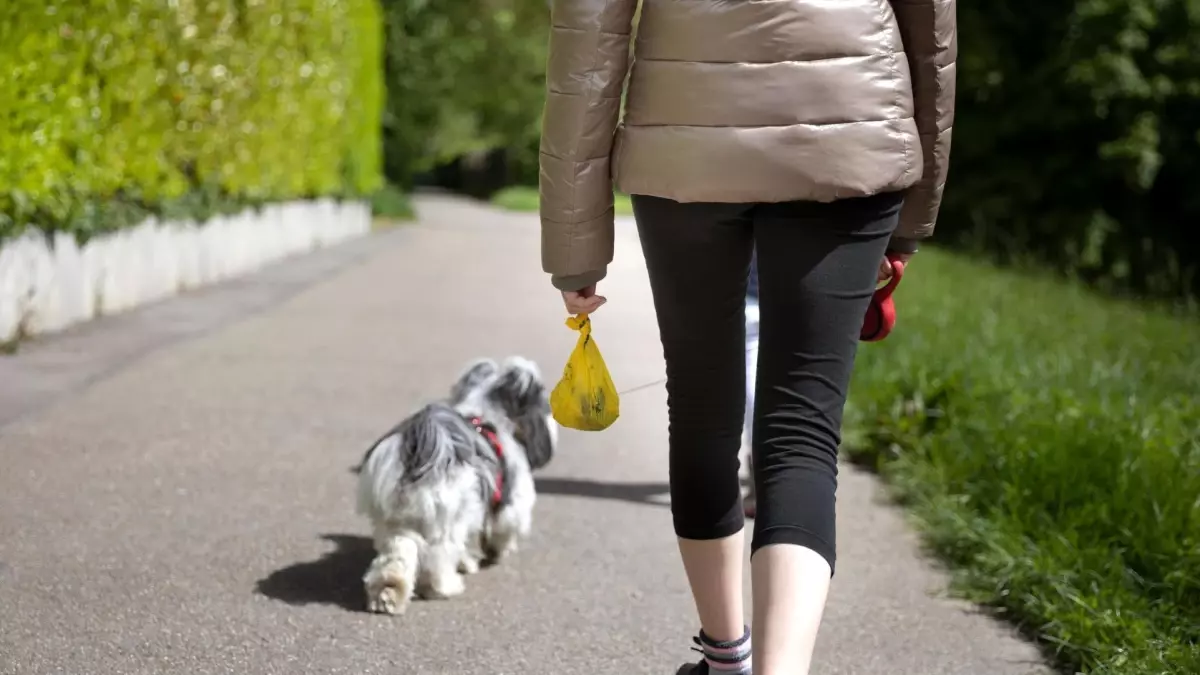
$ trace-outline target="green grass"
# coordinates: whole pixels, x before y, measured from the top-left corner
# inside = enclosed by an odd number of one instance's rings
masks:
[[[966,596],[995,608],[1042,642],[1064,672],[1127,675],[1200,672],[1200,328],[1195,320],[1097,297],[1074,285],[1044,277],[997,270],[966,259],[931,250],[918,256],[897,295],[898,326],[886,342],[861,348],[847,416],[847,453],[856,461],[877,467],[912,511],[930,547],[956,571],[956,589]]]
[[[409,220],[413,218],[414,214],[409,195],[397,187],[390,185],[386,185],[372,195],[371,201],[372,211],[377,223],[383,221]]]
[[[492,197],[491,202],[495,205],[508,210],[528,212],[538,212],[539,204],[538,188],[526,186],[512,186],[499,191]],[[632,207],[629,196],[617,192],[614,196],[614,206],[616,215],[623,216],[633,215]]]

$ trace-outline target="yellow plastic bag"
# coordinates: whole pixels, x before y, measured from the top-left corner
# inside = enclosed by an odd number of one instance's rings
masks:
[[[591,334],[591,321],[585,313],[567,319],[566,325],[581,334],[566,364],[562,378],[550,394],[550,403],[553,417],[561,425],[568,428],[586,431],[600,431],[612,425],[619,416],[619,397],[602,356]]]

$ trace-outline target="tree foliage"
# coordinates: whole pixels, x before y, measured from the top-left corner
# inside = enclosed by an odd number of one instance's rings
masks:
[[[387,40],[386,75],[388,98],[384,127],[386,173],[397,184],[409,184],[415,174],[469,153],[500,147],[526,153],[536,148],[544,89],[544,73],[550,10],[545,0],[456,0],[450,3],[433,0],[383,0]]]
[[[1200,0],[1082,0],[1063,4],[1019,0],[1003,3],[959,3],[960,44],[958,104],[951,172],[937,239],[994,253],[1005,259],[1030,256],[1109,287],[1167,295],[1199,290],[1196,272],[1200,251],[1188,236],[1200,223],[1200,51]]]

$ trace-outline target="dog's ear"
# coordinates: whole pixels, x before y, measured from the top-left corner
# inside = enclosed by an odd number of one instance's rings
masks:
[[[527,459],[532,470],[537,470],[547,465],[551,460],[554,453],[556,436],[549,425],[553,424],[546,411],[539,410],[535,407],[528,410],[522,415],[514,420],[515,424],[514,438],[524,447]]]
[[[492,397],[506,412],[513,419],[521,417],[529,410],[548,411],[548,401],[546,389],[541,379],[540,371],[535,363],[520,357],[512,357],[506,361],[492,386]]]
[[[488,380],[496,376],[500,368],[494,360],[483,358],[474,361],[469,364],[457,381],[451,388],[450,399],[452,403],[460,403],[470,391],[476,389]]]
[[[548,392],[542,380],[540,370],[534,362],[521,357],[510,357],[505,363],[492,385],[492,398],[505,412],[514,424],[514,437],[524,447],[531,469],[537,470],[549,463],[553,456],[556,439],[555,433],[551,426]]]

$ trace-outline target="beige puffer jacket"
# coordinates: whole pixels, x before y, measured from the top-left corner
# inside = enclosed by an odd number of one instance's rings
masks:
[[[619,125],[622,91],[628,68],[630,31],[639,0],[555,0],[541,147],[542,264],[560,289],[575,290],[602,278],[613,254],[613,188],[675,200],[743,203],[803,200],[828,201],[908,188],[893,248],[905,251],[932,234],[946,177],[951,142],[957,48],[955,0],[643,0],[623,121]]]

